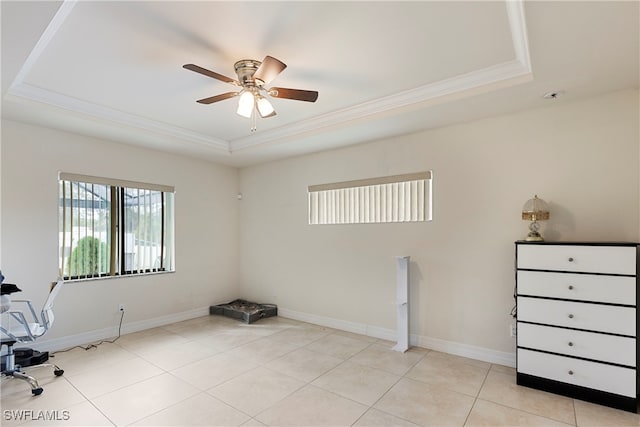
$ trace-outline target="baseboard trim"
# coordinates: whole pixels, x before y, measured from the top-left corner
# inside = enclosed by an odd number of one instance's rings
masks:
[[[40,340],[28,346],[37,350],[53,352],[74,347],[80,345],[86,345],[98,341],[115,338],[118,333],[118,325],[115,326],[57,338]],[[209,314],[209,306],[207,306],[188,311],[147,319],[122,324],[121,333],[123,335],[148,329],[195,318],[205,316]]]
[[[410,334],[410,345],[506,366],[515,367],[516,363],[515,353],[502,352],[481,347],[414,334]],[[282,317],[381,339],[391,341],[396,341],[396,334],[395,330],[323,316],[278,307],[278,315]],[[117,326],[46,340],[39,340],[30,347],[40,351],[48,351],[52,352],[111,338],[117,336],[118,328]],[[186,320],[209,315],[209,306],[186,311],[123,324],[121,334],[127,334]]]
[[[503,352],[476,346],[414,334],[410,334],[410,345],[446,353],[483,361],[515,368],[516,364],[515,353]],[[289,319],[301,321],[345,331],[364,335],[380,339],[392,341],[396,341],[396,334],[395,330],[354,322],[312,314],[300,312],[280,307],[278,307],[278,315]]]
[[[431,337],[412,335],[411,342],[420,347],[455,355],[510,367],[515,368],[516,364],[516,357],[515,353],[509,353],[462,343],[449,341]]]
[[[302,321],[313,324],[332,328],[363,335],[368,335],[366,325],[354,322],[351,322],[343,320],[296,311],[280,307],[278,307],[278,316],[294,320]]]

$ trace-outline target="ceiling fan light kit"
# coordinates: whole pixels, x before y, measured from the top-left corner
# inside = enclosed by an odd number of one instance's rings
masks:
[[[240,96],[238,104],[237,113],[239,115],[250,119],[253,112],[254,104],[254,98],[253,94],[249,91],[243,91]]]
[[[256,106],[259,113],[262,118],[272,117],[276,114],[275,110],[271,103],[265,98],[259,95],[256,99]]]
[[[286,64],[270,56],[266,56],[262,62],[256,60],[246,59],[235,62],[234,67],[238,80],[233,79],[193,64],[184,64],[184,68],[198,73],[243,88],[238,92],[229,92],[198,100],[197,103],[208,104],[239,96],[238,107],[236,111],[240,116],[252,119],[251,132],[256,131],[256,118],[258,114],[262,118],[272,117],[276,115],[274,107],[263,94],[276,98],[282,98],[310,102],[316,102],[319,92],[305,90],[274,87],[270,88],[265,87],[286,68]]]

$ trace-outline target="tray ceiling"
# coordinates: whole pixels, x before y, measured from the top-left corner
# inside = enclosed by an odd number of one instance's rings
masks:
[[[239,166],[392,136],[545,104],[540,95],[549,90],[565,89],[569,98],[638,86],[638,3],[550,2],[495,1],[491,2],[185,2],[105,1],[23,2],[2,1],[2,63],[3,117],[208,159]],[[193,63],[234,78],[233,62],[242,59],[261,59],[268,54],[289,65],[271,85],[319,91],[317,103],[270,99],[278,113],[275,117],[257,120],[257,132],[250,132],[250,121],[235,114],[237,98],[208,105],[197,104],[195,100],[234,90],[233,86],[183,69],[182,64]]]

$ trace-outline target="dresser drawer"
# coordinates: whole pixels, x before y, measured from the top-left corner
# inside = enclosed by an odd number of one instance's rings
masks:
[[[636,278],[625,276],[613,276],[586,274],[528,271],[519,270],[517,274],[517,291],[519,295],[527,295],[586,301],[603,302],[636,306]]]
[[[522,269],[529,269],[599,273],[636,275],[636,246],[590,246],[568,245],[549,245],[519,244],[517,248],[517,268]]]
[[[636,369],[613,366],[600,363],[587,361],[521,349],[517,350],[517,358],[518,372],[567,383],[600,390],[616,394],[636,398]]]
[[[625,335],[636,337],[636,309],[629,307],[621,307],[587,303],[562,301],[517,296],[517,315],[518,321],[523,321],[610,333]]]
[[[636,342],[635,338],[624,337],[545,326],[522,323],[518,323],[517,339],[518,347],[525,347],[600,361],[614,363],[632,367],[636,367]]]

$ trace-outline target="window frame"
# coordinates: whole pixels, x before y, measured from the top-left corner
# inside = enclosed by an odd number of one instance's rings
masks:
[[[97,280],[108,278],[134,277],[139,275],[170,273],[175,271],[175,190],[173,186],[155,184],[62,172],[58,173],[58,182],[59,240],[58,244],[59,258],[59,276],[65,280],[72,281]],[[93,237],[87,241],[92,254],[95,249],[99,270],[84,272],[76,266],[76,275],[71,265],[75,244],[66,245],[67,236],[72,243],[76,232],[73,225],[74,213],[73,200],[84,201],[84,214],[80,213],[79,206],[75,216],[77,221],[84,215],[84,236],[78,231],[76,244],[86,237]],[[96,185],[103,186],[104,198],[101,202],[107,207],[102,214],[107,218],[105,232],[106,241],[97,238],[94,217],[98,212],[94,206],[96,194]],[[143,266],[138,260],[137,265],[127,264],[128,255],[135,254],[133,260],[140,255],[140,246],[150,246],[143,254]],[[140,240],[140,231],[127,233],[134,223],[138,228],[141,217],[147,223],[143,231],[146,240]],[[82,187],[85,199],[74,199],[72,192],[74,184],[79,192]],[[139,199],[134,203],[125,202],[127,197]],[[106,262],[102,264],[102,251],[105,252]],[[152,260],[158,249],[161,255],[155,257],[156,261]],[[130,191],[137,192],[137,197],[129,195]],[[91,229],[86,225],[91,216]],[[67,188],[71,189],[69,195],[64,194]],[[95,269],[89,261],[90,271]],[[90,193],[91,201],[86,197]],[[86,208],[90,201],[91,207]],[[69,218],[70,225],[66,225]],[[101,248],[104,243],[106,249]],[[153,247],[150,242],[156,243]],[[134,212],[138,214],[136,219]]]

